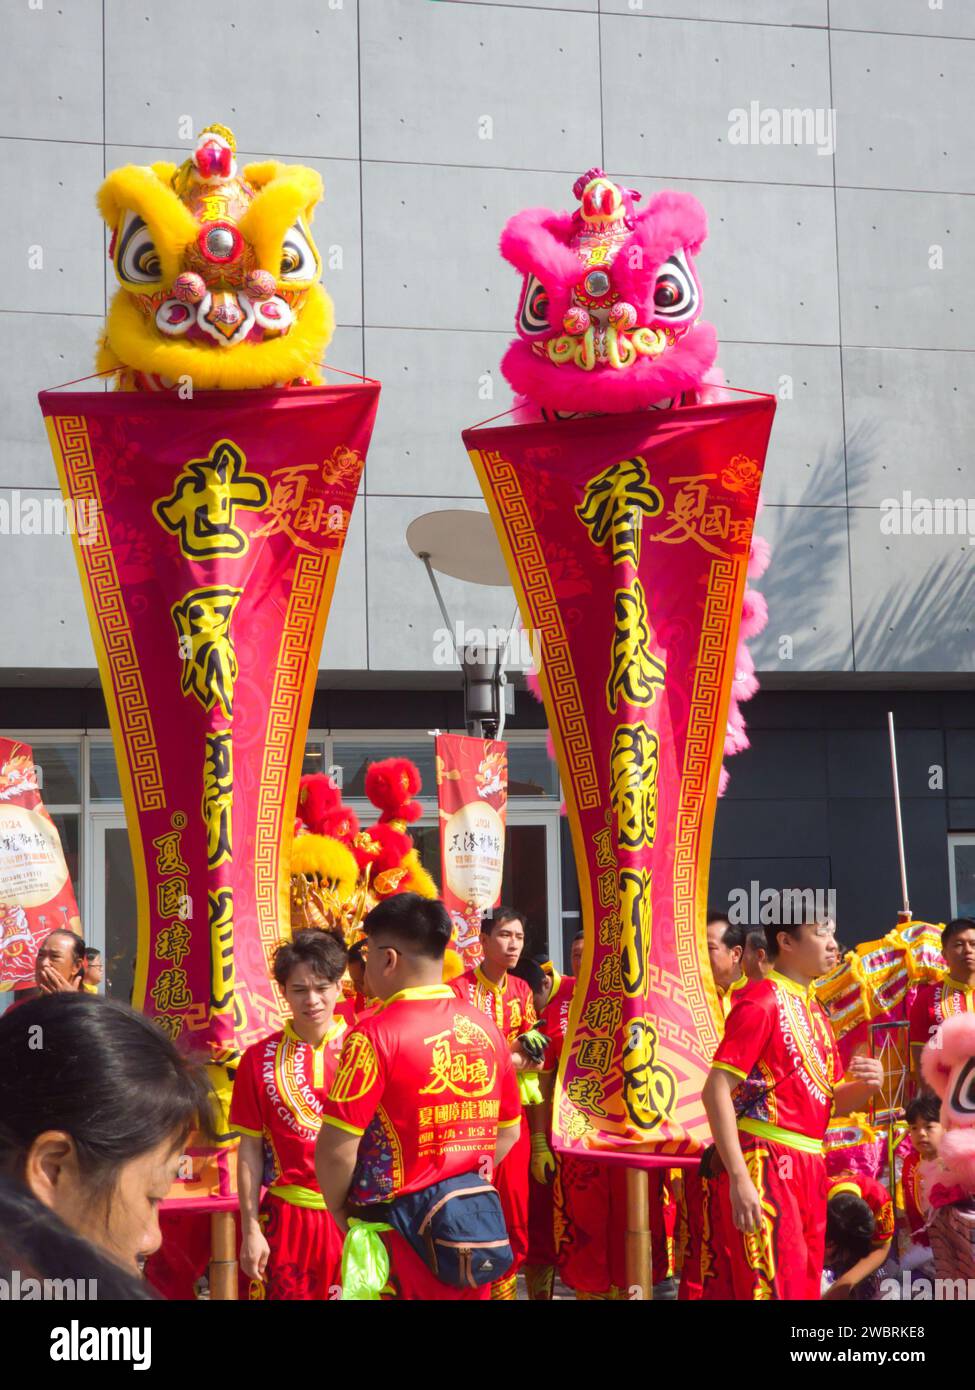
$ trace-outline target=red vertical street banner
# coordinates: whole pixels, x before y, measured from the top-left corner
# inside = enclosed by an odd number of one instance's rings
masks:
[[[268,975],[268,954],[289,932],[289,860],[298,782],[325,623],[377,408],[379,385],[197,393],[185,401],[168,392],[39,396],[64,497],[87,523],[72,536],[122,780],[138,898],[138,948],[133,1002],[183,1045],[208,1051],[212,1062],[229,1066],[242,1049],[280,1024],[279,1005]]]
[[[705,924],[710,847],[749,548],[774,406],[771,397],[748,396],[725,403],[665,411],[469,430],[463,435],[496,526],[526,626],[540,649],[540,681],[563,784],[580,886],[586,948],[555,1093],[554,1135],[561,1151],[654,1166],[694,1158],[708,1137],[700,1092],[720,1035],[720,1009],[707,959]]]
[[[31,746],[0,737],[0,992],[33,985],[35,961],[41,941],[54,929],[66,929],[82,934],[81,922],[57,828],[44,807]]]
[[[478,963],[482,956],[479,937],[481,921],[486,912],[500,903],[503,866],[508,778],[507,745],[503,742],[457,735],[437,735],[435,744],[440,833],[442,897],[455,926],[457,947],[468,966]]]

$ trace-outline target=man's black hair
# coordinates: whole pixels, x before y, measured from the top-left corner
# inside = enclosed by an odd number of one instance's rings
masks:
[[[917,1096],[908,1103],[905,1109],[905,1118],[909,1126],[922,1119],[930,1122],[940,1122],[941,1110],[941,1103],[939,1098],[933,1095],[926,1094]]]
[[[967,917],[959,917],[948,922],[941,934],[941,944],[943,949],[953,937],[967,930],[975,930],[975,919]]]
[[[869,1254],[873,1248],[873,1239],[875,1228],[875,1217],[868,1204],[860,1197],[852,1193],[843,1191],[830,1198],[827,1205],[827,1223],[826,1236],[827,1244],[834,1247],[835,1253],[830,1267],[837,1276],[845,1273]]]
[[[425,898],[411,891],[395,894],[379,903],[366,917],[363,923],[364,932],[371,939],[381,936],[388,939],[392,946],[435,960],[442,960],[451,936],[453,926],[449,915],[441,900]]]
[[[480,928],[483,933],[490,935],[495,927],[514,921],[519,921],[524,931],[527,931],[527,924],[524,914],[508,906],[502,905],[492,911],[485,914],[481,921]]]
[[[344,943],[336,933],[318,928],[305,928],[296,932],[290,942],[283,943],[278,947],[273,960],[273,975],[280,988],[284,989],[293,970],[301,964],[308,964],[314,971],[316,976],[332,984],[340,980],[346,968],[347,952]]]

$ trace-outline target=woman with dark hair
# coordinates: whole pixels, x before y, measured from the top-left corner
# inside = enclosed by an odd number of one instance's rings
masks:
[[[158,1208],[175,1178],[178,1160],[190,1132],[210,1130],[210,1090],[202,1068],[185,1058],[154,1023],[121,1004],[80,993],[58,993],[24,1003],[0,1018],[0,1176],[17,1182],[73,1231],[136,1274],[139,1258],[159,1248]]]

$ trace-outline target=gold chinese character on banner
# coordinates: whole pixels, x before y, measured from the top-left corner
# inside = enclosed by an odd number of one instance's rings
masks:
[[[227,730],[208,734],[206,738],[206,754],[204,768],[204,789],[202,805],[202,816],[207,829],[208,866],[212,869],[230,860],[232,855],[233,752],[231,731]]]
[[[233,891],[229,886],[208,894],[209,923],[211,958],[211,1006],[213,1014],[228,1013],[233,1011],[235,989]]]
[[[595,1077],[575,1077],[570,1081],[566,1090],[567,1096],[573,1103],[598,1116],[605,1116],[606,1112],[601,1105],[604,1093],[604,1084]]]
[[[242,589],[223,586],[190,591],[171,611],[179,638],[179,651],[183,662],[181,685],[184,695],[193,695],[208,712],[217,704],[228,719],[232,716],[234,686],[238,672],[236,652],[230,633],[231,620],[242,593]]]
[[[172,922],[163,927],[159,932],[156,939],[154,951],[158,959],[171,961],[179,967],[190,949],[190,930],[183,922]]]
[[[181,856],[180,841],[180,835],[178,831],[171,831],[153,840],[153,847],[157,850],[156,861],[156,871],[161,876],[174,873],[186,875],[190,872]]]
[[[192,997],[187,987],[186,971],[179,966],[161,971],[151,991],[151,996],[159,1012],[188,1008],[192,1002]]]
[[[620,873],[620,912],[622,923],[620,940],[622,985],[625,994],[631,997],[645,995],[648,982],[652,927],[651,871],[645,869],[623,869]]]
[[[612,1036],[619,1028],[621,1017],[621,1004],[619,998],[597,997],[586,1004],[582,1020],[586,1027],[596,1033]]]
[[[493,1062],[489,1073],[486,1061],[481,1057],[469,1057],[466,1052],[454,1052],[451,1042],[458,1040],[449,1028],[445,1032],[423,1039],[425,1045],[432,1044],[431,1054],[430,1081],[420,1089],[419,1095],[437,1095],[447,1090],[461,1097],[476,1098],[489,1093],[493,1088],[496,1077],[496,1066]]]
[[[594,544],[601,547],[610,539],[614,565],[628,559],[635,565],[639,564],[642,518],[657,516],[663,511],[663,497],[656,487],[650,484],[646,461],[638,456],[611,465],[589,481],[584,492],[584,502],[575,509],[576,514],[586,527]]]
[[[633,850],[653,845],[656,830],[659,739],[656,733],[642,723],[620,725],[614,732],[612,751],[610,800],[617,819],[617,839],[620,849]]]
[[[728,555],[728,546],[716,546],[706,537],[711,536],[726,540],[731,538],[732,528],[739,525],[732,522],[730,508],[725,504],[708,505],[709,485],[716,475],[710,474],[693,477],[669,479],[671,483],[683,483],[675,497],[672,508],[666,515],[671,524],[668,528],[653,535],[652,541],[675,544],[691,539],[709,553],[720,556]]]
[[[246,533],[236,525],[237,509],[261,510],[269,501],[269,489],[263,477],[246,472],[246,456],[231,440],[223,439],[215,443],[208,458],[189,461],[179,475],[173,494],[156,502],[152,511],[162,526],[177,537],[182,553],[189,558],[239,557],[246,553],[250,543]]]
[[[610,1038],[587,1039],[580,1044],[577,1055],[577,1063],[580,1068],[597,1071],[604,1076],[608,1071],[612,1060],[613,1042]]]
[[[618,993],[621,988],[621,960],[618,954],[608,954],[603,957],[596,971],[596,980],[600,992],[607,994]]]
[[[645,592],[639,580],[634,580],[632,586],[616,590],[615,598],[615,624],[612,645],[612,665],[607,687],[607,706],[615,714],[620,699],[631,705],[648,706],[656,699],[657,692],[665,687],[666,662],[649,651],[650,632]]]
[[[596,850],[596,856],[595,861],[598,867],[604,867],[613,865],[615,861],[611,831],[608,827],[592,836]]]
[[[179,916],[185,918],[187,914],[186,907],[188,900],[188,881],[184,878],[177,877],[158,883],[156,889],[158,914],[162,917]]]
[[[643,1017],[628,1021],[623,1052],[623,1099],[630,1119],[639,1130],[651,1130],[672,1117],[677,1091],[676,1078],[670,1069],[656,1060],[657,1032],[649,1018]]]

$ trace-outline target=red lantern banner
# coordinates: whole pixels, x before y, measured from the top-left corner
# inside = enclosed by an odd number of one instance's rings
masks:
[[[709,1136],[700,1091],[720,1036],[720,1008],[708,963],[705,926],[710,848],[749,548],[774,406],[770,396],[749,396],[714,405],[469,430],[463,434],[499,536],[524,620],[540,652],[540,682],[558,759],[578,870],[585,946],[555,1093],[554,1136],[560,1150],[652,1166],[694,1159]]]
[[[469,967],[481,960],[480,923],[486,912],[500,903],[503,866],[508,778],[507,746],[504,742],[464,736],[440,734],[435,739],[440,832],[442,897],[454,923],[456,935],[454,944]]]
[[[36,955],[43,939],[54,929],[67,929],[82,935],[81,921],[57,828],[43,805],[41,788],[30,745],[0,737],[0,992],[33,986]]]
[[[227,1065],[246,1046],[280,1025],[279,1003],[269,978],[268,955],[289,930],[289,865],[297,787],[326,618],[376,412],[380,386],[369,385],[197,393],[183,401],[174,393],[40,394],[64,499],[87,507],[89,527],[74,536],[75,551],[116,748],[134,864],[138,904],[138,949],[133,1003],[185,1045],[208,1050],[212,1061]]]

